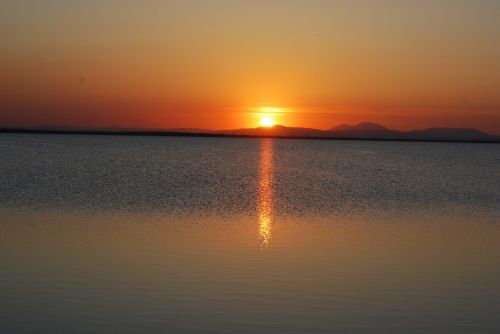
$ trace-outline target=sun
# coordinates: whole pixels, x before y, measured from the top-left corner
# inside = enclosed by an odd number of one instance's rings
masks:
[[[269,117],[264,117],[266,118],[262,118],[260,122],[263,127],[273,127],[274,125],[274,121],[273,119]]]

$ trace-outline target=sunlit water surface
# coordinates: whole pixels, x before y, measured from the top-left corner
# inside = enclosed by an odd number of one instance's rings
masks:
[[[0,138],[0,333],[459,333],[500,333],[500,145],[480,144],[418,143],[249,139],[30,135],[2,134]]]

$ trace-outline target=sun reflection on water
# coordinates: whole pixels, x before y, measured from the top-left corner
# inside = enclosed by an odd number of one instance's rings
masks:
[[[272,139],[262,139],[261,144],[260,169],[259,184],[258,213],[259,219],[258,228],[261,250],[268,247],[272,237],[273,199],[273,144]]]

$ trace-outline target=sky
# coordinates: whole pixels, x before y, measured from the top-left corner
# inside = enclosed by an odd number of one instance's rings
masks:
[[[376,122],[395,129],[406,130],[433,127],[472,127],[500,135],[500,1],[492,0],[237,0],[171,0],[167,1],[111,0],[1,0],[0,8],[0,126],[38,126],[49,125],[87,127],[158,128],[195,128],[228,129],[258,126],[262,117],[268,116],[281,125],[327,129],[343,123]]]

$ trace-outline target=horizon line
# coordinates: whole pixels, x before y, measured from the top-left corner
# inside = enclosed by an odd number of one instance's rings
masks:
[[[464,143],[477,143],[500,144],[500,136],[487,135],[491,138],[484,139],[448,138],[406,138],[370,137],[328,136],[324,137],[318,136],[297,136],[291,135],[287,136],[283,135],[261,134],[236,134],[216,132],[212,133],[192,132],[158,131],[129,131],[79,130],[33,129],[0,128],[0,134],[5,133],[30,134],[43,134],[78,135],[92,135],[115,136],[174,137],[195,137],[218,138],[237,138],[260,139],[268,138],[273,139],[288,139],[315,140],[368,141],[406,142]]]
[[[275,124],[270,127],[261,126],[255,127],[241,127],[229,129],[219,129],[192,127],[163,127],[159,128],[149,127],[133,127],[111,126],[97,127],[89,126],[67,125],[34,125],[30,126],[20,125],[0,125],[0,131],[5,130],[33,130],[78,131],[137,131],[142,132],[146,131],[155,132],[161,131],[170,132],[180,132],[189,130],[193,131],[197,130],[201,131],[222,132],[245,130],[252,130],[263,129],[270,130],[274,128],[302,129],[326,132],[333,131],[337,128],[343,126],[355,127],[363,125],[373,125],[385,128],[384,130],[405,133],[416,131],[422,131],[434,129],[475,130],[494,137],[500,137],[500,134],[493,133],[480,129],[472,127],[435,126],[420,128],[414,128],[410,130],[404,130],[389,128],[383,124],[367,121],[354,124],[345,123],[339,124],[330,128],[324,129],[310,127],[296,126],[288,126],[280,124]]]

